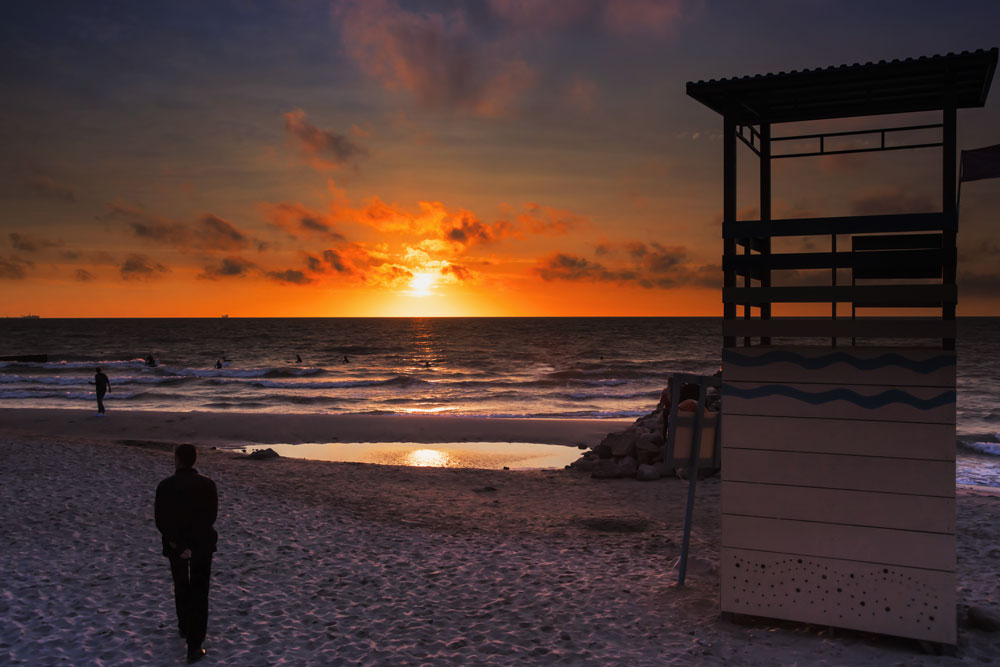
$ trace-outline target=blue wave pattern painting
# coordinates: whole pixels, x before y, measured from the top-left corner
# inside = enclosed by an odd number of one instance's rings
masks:
[[[903,404],[923,411],[927,411],[955,403],[956,399],[956,392],[952,390],[946,391],[936,396],[925,399],[919,398],[899,389],[892,389],[873,395],[864,395],[846,388],[840,388],[814,393],[805,391],[786,385],[769,384],[751,388],[743,388],[723,383],[723,398],[730,396],[737,398],[753,399],[774,396],[781,396],[801,401],[813,405],[820,405],[840,400],[844,400],[866,409],[877,409],[893,404]]]
[[[816,357],[809,357],[786,350],[775,350],[759,355],[744,355],[724,349],[722,362],[745,367],[758,367],[778,363],[791,363],[809,370],[815,370],[839,363],[850,365],[856,369],[868,371],[894,366],[925,375],[955,365],[955,355],[941,355],[925,360],[909,359],[896,353],[888,353],[872,358],[861,358],[842,352],[836,352]]]

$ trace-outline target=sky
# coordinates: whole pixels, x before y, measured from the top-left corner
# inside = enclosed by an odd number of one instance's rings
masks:
[[[722,118],[685,95],[685,82],[989,48],[1000,45],[1000,4],[992,0],[958,2],[811,0],[716,1],[702,0],[487,0],[475,1],[329,0],[174,2],[6,2],[0,39],[0,315],[57,317],[664,316],[721,315]],[[940,152],[927,150],[776,161],[774,169],[774,218],[940,210]],[[1000,179],[963,185],[959,240],[959,315],[1000,315],[1000,242],[993,231],[1000,218]],[[959,149],[1000,143],[1000,83],[984,108],[959,111]],[[755,158],[741,147],[740,217],[756,216]],[[937,122],[940,113],[828,123],[834,129]],[[775,135],[815,129],[815,124],[774,127]]]

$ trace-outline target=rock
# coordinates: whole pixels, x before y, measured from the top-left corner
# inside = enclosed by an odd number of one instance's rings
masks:
[[[591,458],[584,456],[570,464],[570,467],[575,470],[582,472],[592,472],[600,459]]]
[[[1000,615],[987,609],[970,605],[966,608],[962,624],[969,628],[989,632],[995,632],[1000,629]]]
[[[613,479],[619,477],[618,464],[611,458],[599,459],[595,464],[591,472],[591,477],[597,479]]]
[[[660,470],[657,466],[642,464],[638,466],[638,467],[635,477],[637,480],[644,481],[654,481],[660,479],[661,475]]]
[[[267,448],[262,450],[257,450],[250,453],[246,458],[253,460],[262,460],[280,458],[280,455],[271,448]]]
[[[638,466],[636,459],[630,456],[624,456],[618,464],[618,472],[620,477],[633,477],[636,473]]]
[[[602,443],[602,445],[606,443],[610,445],[611,451],[611,456],[616,457],[629,456],[634,453],[634,443],[635,437],[633,433],[629,431],[608,435]]]
[[[657,442],[652,434],[648,434],[640,437],[635,441],[635,448],[637,452],[658,452],[662,443]]]
[[[599,444],[593,450],[599,459],[610,459],[612,456],[611,445],[609,439],[612,436],[617,434],[610,434]]]

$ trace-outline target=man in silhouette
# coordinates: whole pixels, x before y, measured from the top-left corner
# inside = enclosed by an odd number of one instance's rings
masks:
[[[216,485],[212,480],[198,473],[193,467],[197,457],[197,450],[193,444],[181,444],[176,447],[174,454],[175,474],[163,480],[157,487],[155,501],[155,523],[162,536],[163,555],[169,558],[173,583],[179,634],[187,639],[187,660],[191,663],[201,659],[205,654],[202,644],[207,632],[208,596],[213,554],[216,550],[217,534],[213,526],[217,516],[218,503]]]
[[[101,368],[97,367],[94,379],[94,383],[96,387],[96,394],[98,410],[97,416],[104,416],[105,412],[105,408],[103,402],[103,398],[106,393],[110,391],[110,384],[108,376],[102,372]]]

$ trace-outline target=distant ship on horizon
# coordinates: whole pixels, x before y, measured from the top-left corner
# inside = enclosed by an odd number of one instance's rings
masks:
[[[23,319],[39,319],[40,317],[39,315],[35,314],[28,314],[19,316]]]
[[[227,314],[223,314],[222,316],[221,314],[221,319],[228,319],[229,315]]]

